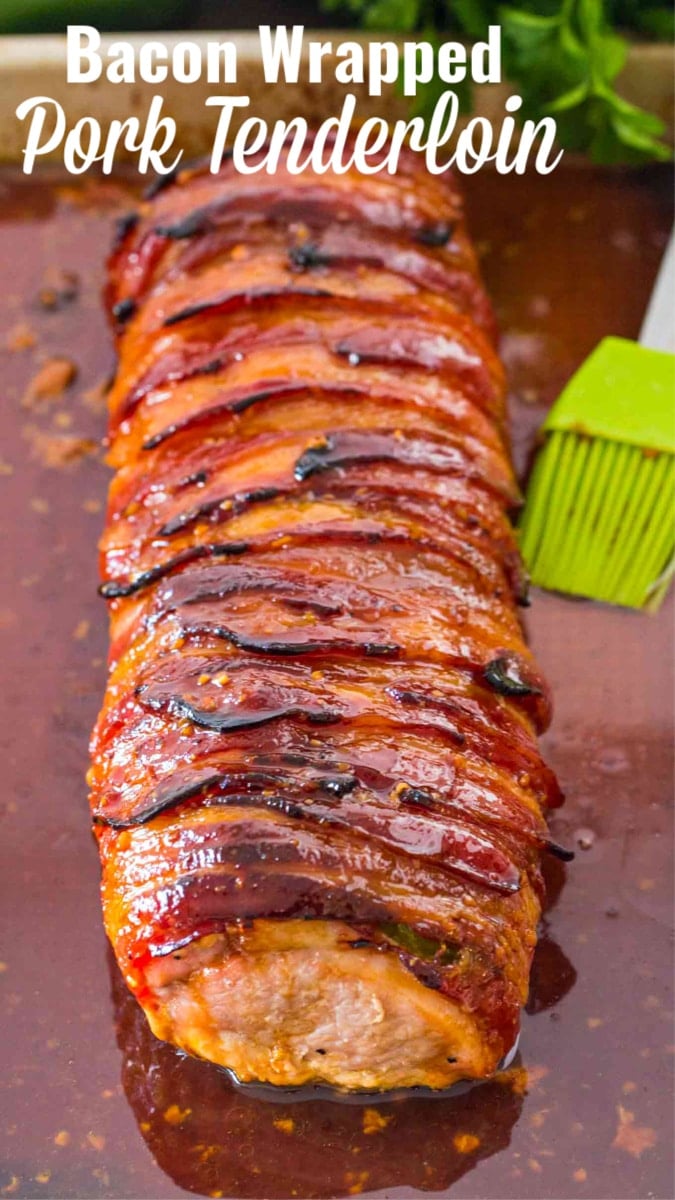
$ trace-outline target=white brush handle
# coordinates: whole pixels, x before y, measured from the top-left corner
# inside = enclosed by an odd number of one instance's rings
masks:
[[[640,344],[649,348],[675,353],[675,233],[672,233],[663,258],[638,339]]]

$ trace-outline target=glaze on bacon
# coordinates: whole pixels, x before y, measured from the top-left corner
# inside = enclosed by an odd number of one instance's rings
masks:
[[[525,587],[508,513],[519,499],[506,444],[504,384],[491,310],[480,282],[454,182],[427,176],[410,154],[396,176],[237,176],[228,162],[214,178],[204,168],[185,171],[124,221],[110,261],[108,303],[116,327],[120,365],[110,398],[110,461],[116,469],[102,544],[102,589],[111,610],[111,679],[92,741],[91,802],[102,861],[104,921],[123,972],[157,1035],[230,1068],[238,1078],[287,1085],[321,1082],[345,1088],[438,1087],[491,1074],[514,1043],[527,988],[542,893],[539,859],[549,841],[543,813],[561,798],[535,740],[550,718],[548,692],[523,639],[517,612]]]

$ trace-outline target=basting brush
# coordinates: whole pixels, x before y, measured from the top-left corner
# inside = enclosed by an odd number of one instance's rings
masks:
[[[521,550],[532,581],[541,587],[655,612],[662,600],[675,570],[675,367],[673,310],[675,306],[675,241],[671,237],[638,342],[612,337],[605,338],[578,370],[555,403],[542,427],[543,445],[535,461],[520,522]]]

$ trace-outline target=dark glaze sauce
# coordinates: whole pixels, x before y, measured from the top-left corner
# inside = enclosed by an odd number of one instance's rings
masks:
[[[35,345],[3,351],[4,421],[0,463],[5,541],[0,619],[5,686],[1,864],[3,887],[0,992],[3,1044],[0,1189],[8,1196],[163,1198],[192,1195],[253,1198],[439,1195],[496,1200],[672,1197],[671,841],[668,810],[672,789],[672,602],[655,618],[538,594],[527,620],[534,648],[554,691],[557,717],[544,745],[568,797],[552,823],[553,838],[578,852],[566,884],[563,864],[546,860],[549,895],[517,1063],[499,1079],[447,1098],[357,1104],[269,1102],[235,1088],[223,1073],[156,1041],[109,957],[99,923],[97,854],[90,841],[85,793],[86,743],[102,692],[107,636],[96,589],[96,546],[108,473],[96,454],[79,449],[74,439],[100,438],[105,419],[91,392],[108,375],[113,361],[99,297],[112,220],[134,206],[128,189],[47,177],[32,183],[6,173],[2,179],[3,329],[13,345],[35,336]],[[563,166],[549,178],[469,179],[471,225],[504,333],[503,350],[512,382],[515,456],[522,469],[546,407],[570,373],[605,332],[635,336],[672,219],[669,172],[605,173]],[[79,375],[64,396],[32,409],[19,404],[43,357],[73,356]],[[44,312],[35,301],[45,268],[53,263],[80,276],[79,299],[60,311]],[[433,807],[434,787],[419,781],[401,801],[420,813]],[[353,791],[334,764],[316,764],[314,774]],[[153,801],[169,803],[182,784],[177,777]],[[49,466],[55,448],[67,456],[64,467]],[[283,774],[280,762],[259,766],[260,773]],[[109,979],[120,1049],[115,1045]],[[320,282],[320,266],[304,276]]]
[[[345,433],[327,434],[323,441],[309,447],[297,460],[294,470],[295,478],[301,483],[316,474],[357,463],[387,460],[437,471],[450,471],[460,460],[465,473],[468,469],[465,458],[457,448],[438,446],[419,440],[396,437],[395,433]]]

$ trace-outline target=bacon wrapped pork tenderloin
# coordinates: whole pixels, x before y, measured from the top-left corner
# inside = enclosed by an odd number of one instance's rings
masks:
[[[119,371],[110,396],[110,461],[116,469],[102,544],[103,589],[111,614],[110,679],[92,743],[91,802],[102,862],[104,921],[120,966],[157,1036],[230,1069],[241,1080],[292,1086],[320,1082],[346,1089],[437,1088],[492,1073],[517,1039],[542,899],[540,855],[549,842],[543,811],[561,798],[535,740],[550,718],[547,689],[524,642],[517,614],[524,583],[508,512],[519,499],[505,439],[504,378],[494,347],[494,326],[452,180],[429,177],[410,153],[395,176],[237,176],[227,161],[218,175],[186,169],[124,221],[110,264],[108,299],[118,337]]]

